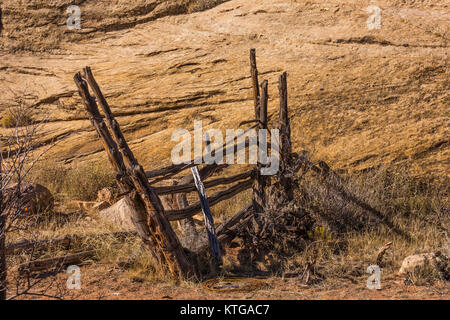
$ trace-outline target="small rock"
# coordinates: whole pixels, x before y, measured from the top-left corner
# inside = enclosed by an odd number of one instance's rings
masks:
[[[114,198],[112,190],[109,188],[104,188],[100,190],[99,189],[98,194],[97,201],[99,202],[103,201],[108,203],[111,204],[114,202]]]

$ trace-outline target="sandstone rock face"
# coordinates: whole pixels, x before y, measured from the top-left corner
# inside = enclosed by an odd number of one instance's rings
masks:
[[[130,147],[147,171],[171,164],[170,155],[175,142],[170,135],[178,128],[193,130],[193,120],[203,120],[203,128],[236,129],[242,121],[254,119],[249,62],[249,48],[256,48],[260,81],[269,80],[269,114],[277,114],[278,95],[277,82],[281,71],[287,71],[293,151],[298,152],[306,146],[315,150],[315,158],[325,160],[333,169],[363,170],[386,164],[410,164],[414,174],[448,178],[449,126],[448,111],[448,45],[445,36],[450,16],[446,1],[412,1],[382,0],[382,30],[369,30],[365,24],[370,14],[365,14],[368,3],[353,0],[345,1],[238,0],[209,2],[220,5],[206,11],[190,13],[189,7],[201,0],[139,0],[135,1],[113,0],[85,1],[81,5],[82,30],[69,31],[65,23],[69,15],[64,12],[72,2],[68,0],[55,0],[45,4],[39,1],[2,0],[4,33],[0,39],[0,86],[15,90],[5,90],[0,97],[0,112],[7,108],[18,91],[33,108],[36,120],[47,117],[42,132],[42,146],[56,138],[61,142],[48,152],[48,157],[66,163],[107,160],[75,87],[72,76],[84,66],[89,65],[125,134]],[[8,130],[0,128],[0,135],[6,135]]]
[[[424,254],[420,254],[412,255],[407,257],[403,260],[402,265],[398,273],[400,275],[404,275],[410,272],[412,272],[416,271],[421,268],[422,268],[428,263],[432,266],[436,267],[436,263],[440,262],[441,258],[434,253],[422,253]]]
[[[5,203],[7,207],[17,209],[21,209],[32,214],[36,214],[53,208],[54,204],[54,198],[50,191],[45,187],[39,184],[35,183],[23,183],[20,188],[20,192],[17,188],[17,183],[10,186],[4,191],[5,199]]]

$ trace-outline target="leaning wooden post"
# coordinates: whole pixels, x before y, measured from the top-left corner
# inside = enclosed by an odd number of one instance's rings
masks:
[[[256,50],[251,48],[250,53],[250,63],[251,71],[250,69],[252,80],[253,92],[254,104],[254,108],[256,120],[260,119],[259,118],[260,111],[259,110],[259,105],[260,95],[258,77],[258,73],[256,61]]]
[[[287,81],[287,73],[285,72],[279,77],[279,85],[280,111],[279,127],[280,133],[280,170],[279,172],[280,182],[287,198],[289,201],[293,200],[293,190],[292,186],[293,182],[291,178],[286,177],[287,172],[290,165],[290,159],[292,151],[291,142],[291,134],[290,123],[288,113]]]
[[[111,135],[104,122],[93,97],[90,95],[87,84],[82,78],[80,73],[76,73],[74,80],[78,88],[80,96],[86,108],[92,124],[100,137],[108,156],[109,160],[115,171],[116,177],[121,193],[126,194],[134,190],[133,184],[126,171],[122,156],[118,149],[118,147]],[[127,196],[127,203],[133,208],[136,216],[131,218],[135,223],[137,231],[149,253],[152,258],[155,265],[162,268],[165,267],[165,259],[147,225],[145,210],[142,209],[144,205],[137,205],[136,201],[132,201],[130,196]]]
[[[149,184],[143,169],[137,161],[127,143],[121,131],[118,123],[113,116],[109,106],[93,76],[89,67],[84,68],[85,76],[102,108],[105,113],[107,122],[113,133],[118,146],[123,155],[124,160],[128,174],[132,181],[136,191],[140,198],[147,214],[147,224],[152,234],[164,256],[170,271],[174,277],[182,277],[187,278],[196,275],[195,267],[191,264],[177,238],[169,222],[165,216],[163,207],[161,202],[155,191]]]
[[[197,167],[190,168],[191,169],[194,180],[198,193],[203,214],[206,228],[210,245],[212,256],[214,269],[218,266],[222,264],[222,258],[220,248],[215,229],[213,216],[212,217],[206,192],[205,188],[203,184]]]
[[[182,220],[177,220],[178,225],[185,236],[185,244],[187,244],[188,248],[195,248],[199,235],[196,229],[195,223],[193,217],[189,217]],[[220,169],[216,162],[212,164],[204,166],[203,168],[199,170],[200,177],[202,180],[206,179],[217,170]],[[189,206],[186,193],[181,193],[175,194],[174,200],[174,204],[177,208],[179,210],[186,208]],[[194,178],[192,174],[188,174],[179,180],[174,183],[179,184],[189,184],[194,182]]]
[[[266,188],[266,178],[260,174],[263,166],[260,161],[261,154],[260,145],[260,140],[261,136],[259,133],[259,129],[267,129],[267,115],[268,93],[268,81],[265,79],[261,85],[261,93],[259,105],[259,114],[257,119],[258,125],[257,129],[258,139],[258,155],[257,170],[255,176],[253,187],[253,201],[254,209],[255,213],[259,213],[263,212],[266,205],[265,186]],[[267,150],[263,150],[263,152],[267,152]]]

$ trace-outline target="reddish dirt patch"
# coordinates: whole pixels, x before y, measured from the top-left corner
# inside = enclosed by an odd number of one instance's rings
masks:
[[[118,268],[112,268],[105,265],[82,267],[82,290],[69,290],[63,299],[110,300],[123,300],[127,299],[148,300],[161,300],[184,299],[188,300],[237,299],[275,300],[336,299],[350,300],[365,299],[381,299],[385,300],[396,299],[406,300],[413,299],[431,299],[446,300],[450,298],[450,283],[437,282],[432,286],[420,286],[406,285],[403,278],[394,276],[389,276],[382,280],[382,290],[370,290],[366,288],[366,277],[346,279],[327,280],[318,285],[307,286],[303,284],[296,278],[285,279],[272,277],[263,280],[267,286],[258,290],[247,292],[222,292],[205,289],[201,284],[187,283],[178,284],[167,282],[141,282],[133,281],[127,272]],[[60,273],[57,278],[57,284],[64,286],[68,276]],[[35,299],[37,298],[24,296],[23,299]]]

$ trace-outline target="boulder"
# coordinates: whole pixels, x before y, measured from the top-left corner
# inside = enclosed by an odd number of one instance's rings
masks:
[[[32,214],[36,214],[53,208],[54,204],[54,198],[50,191],[45,187],[39,184],[35,183],[28,182],[20,184],[20,191],[17,184],[17,183],[11,185],[7,187],[4,191],[4,203],[7,209],[22,209],[27,212]]]
[[[398,273],[400,275],[404,275],[408,273],[411,273],[420,269],[424,267],[428,264],[438,269],[437,264],[442,262],[442,258],[440,254],[432,253],[423,253],[421,254],[417,254],[406,257],[403,261],[400,269]]]
[[[133,209],[126,203],[125,198],[123,198],[111,206],[105,209],[99,211],[98,215],[103,220],[116,225],[120,227],[121,229],[126,230],[134,230],[135,227],[132,221],[132,217],[134,213]]]

